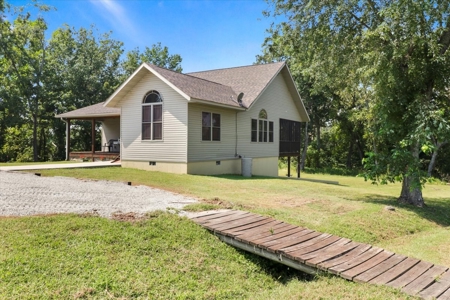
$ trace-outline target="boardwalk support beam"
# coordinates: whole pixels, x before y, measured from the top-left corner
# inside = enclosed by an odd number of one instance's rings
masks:
[[[294,260],[288,258],[282,255],[278,255],[260,248],[256,247],[250,245],[236,240],[230,237],[215,232],[214,234],[222,241],[237,248],[244,250],[263,257],[279,263],[281,263],[290,267],[301,271],[310,274],[314,275],[322,272],[322,271],[311,267]]]

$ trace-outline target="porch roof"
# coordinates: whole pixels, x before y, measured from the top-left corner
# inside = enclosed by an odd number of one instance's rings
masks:
[[[56,118],[79,119],[105,118],[106,117],[120,117],[120,108],[112,107],[107,107],[103,106],[105,102],[101,102],[96,104],[78,109],[61,114],[55,115]]]

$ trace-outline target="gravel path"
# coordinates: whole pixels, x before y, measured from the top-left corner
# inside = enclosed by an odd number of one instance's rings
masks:
[[[115,213],[130,213],[143,214],[150,211],[159,210],[165,210],[169,208],[182,209],[185,205],[196,202],[195,199],[165,191],[144,186],[129,186],[124,183],[108,181],[81,180],[67,177],[41,177],[27,173],[17,173],[0,171],[0,216],[18,216],[59,213],[95,213],[105,217],[110,217]]]

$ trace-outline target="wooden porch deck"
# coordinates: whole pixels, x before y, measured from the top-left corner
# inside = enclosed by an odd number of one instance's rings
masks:
[[[76,152],[70,152],[69,154],[69,158],[70,160],[75,159],[87,159],[93,161],[98,161],[113,160],[121,156],[119,152],[111,152],[95,151],[93,154],[92,151],[78,151]]]
[[[310,274],[314,274],[325,271],[352,281],[391,286],[399,289],[408,294],[418,296],[427,299],[450,300],[450,272],[449,268],[390,252],[386,250],[366,244],[355,242],[348,239],[296,226],[267,217],[243,211],[228,210],[202,212],[191,217],[194,222],[211,231],[223,241],[234,246],[281,263]]]

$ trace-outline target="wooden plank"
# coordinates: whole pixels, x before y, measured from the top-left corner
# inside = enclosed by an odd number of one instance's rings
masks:
[[[206,223],[206,225],[211,227],[214,231],[222,231],[253,223],[267,218],[260,216],[259,217],[252,214],[247,214],[249,215],[246,215],[242,218],[237,219],[227,222],[219,224],[215,223]]]
[[[406,257],[401,255],[395,254],[394,255],[390,257],[384,261],[378,264],[372,268],[360,274],[353,279],[356,282],[368,282],[374,278],[380,275],[381,275],[390,269],[406,259]]]
[[[443,266],[434,266],[430,263],[424,262],[393,253],[370,245],[357,243],[350,240],[292,225],[263,216],[235,210],[205,212],[190,218],[196,223],[216,233],[221,240],[246,250],[312,274],[316,273],[318,269],[327,270],[344,278],[358,282],[367,282],[375,284],[385,284],[389,286],[400,288],[406,293],[420,296],[426,299],[450,300],[450,270]]]
[[[319,256],[321,256],[321,257],[325,255],[331,251],[337,251],[340,253],[340,249],[339,252],[338,249],[339,249],[346,244],[347,244],[352,241],[351,240],[344,238],[340,238],[339,240],[327,246],[321,248],[315,251],[304,254],[300,256],[302,262],[303,261],[304,262],[308,260],[311,260]]]
[[[201,225],[204,227],[209,226],[212,228],[217,225],[220,224],[243,218],[249,215],[245,212],[235,212],[235,213],[228,215],[212,219],[203,221],[201,221]]]
[[[221,217],[234,214],[237,211],[232,210],[228,210],[230,211],[227,211],[216,213],[209,214],[194,218],[191,219],[198,224],[203,224],[205,221],[210,220]]]
[[[291,235],[302,231],[306,229],[300,227],[296,227],[286,231],[271,235],[271,236],[263,238],[254,241],[252,242],[260,244],[260,246],[264,247],[265,243],[275,243],[284,237],[288,236],[292,236]]]
[[[239,235],[235,237],[236,239],[244,242],[248,242],[252,240],[258,239],[262,237],[267,236],[290,229],[290,228],[289,224],[283,222],[279,222],[273,225],[269,223],[269,226],[264,225],[253,229],[249,231],[244,234]]]
[[[325,261],[316,266],[322,270],[326,270],[335,266],[348,262],[353,259],[372,248],[372,246],[371,245],[363,244],[359,244],[358,246],[349,252],[344,254],[344,255]]]
[[[408,271],[410,269],[420,262],[420,260],[412,258],[407,257],[407,258],[386,272],[370,280],[369,283],[382,285],[380,284],[385,284],[397,278]]]
[[[280,222],[273,219],[269,218],[259,221],[244,226],[240,226],[235,228],[223,230],[222,233],[228,236],[232,237],[243,234],[247,231],[248,231],[269,223],[273,223]]]
[[[301,237],[311,233],[315,231],[303,228],[298,228],[302,230],[299,230],[289,235],[279,238],[275,240],[264,242],[262,245],[263,247],[268,248],[277,247],[285,244],[291,242],[296,243],[297,239]]]
[[[436,278],[436,281],[428,287],[423,290],[423,291],[419,293],[419,297],[420,296],[425,299],[435,299],[441,295],[449,289],[450,289],[450,270],[446,270],[448,271],[442,275],[438,278]]]
[[[291,246],[279,249],[278,252],[279,253],[286,255],[288,255],[288,253],[293,252],[312,245],[318,242],[331,236],[331,234],[329,234],[317,232],[316,236],[312,238],[309,238],[301,243],[296,244]]]
[[[303,263],[304,261],[301,256],[305,254],[318,251],[318,250],[333,244],[341,239],[341,238],[337,236],[331,235],[329,237],[311,245],[295,251],[288,253],[293,257],[295,257],[295,259]]]
[[[208,211],[196,212],[191,214],[189,218],[189,219],[194,220],[197,218],[198,218],[210,215],[226,212],[231,211],[228,209],[222,209],[220,210]]]
[[[267,246],[267,250],[271,252],[279,252],[283,253],[282,249],[286,248],[291,246],[298,245],[306,241],[321,235],[321,233],[310,230],[305,230],[303,231],[298,233],[280,240],[280,243],[273,245]]]
[[[450,300],[450,289],[448,289],[448,290],[438,297],[437,296],[437,300]]]
[[[232,214],[236,211],[232,210],[221,210],[217,211],[207,211],[199,213],[194,217],[193,217],[190,219],[197,223],[197,221],[199,221],[209,219],[226,215]]]
[[[237,238],[241,236],[244,238],[246,238],[246,236],[251,236],[267,230],[273,229],[273,227],[278,225],[280,224],[284,224],[286,223],[279,221],[275,220],[272,222],[266,223],[262,225],[255,227],[252,228],[239,233],[237,233],[235,234],[235,238]]]
[[[432,267],[423,274],[410,283],[404,287],[403,286],[402,291],[406,293],[411,295],[415,295],[427,287],[434,282],[437,277],[444,273],[447,269],[446,267],[437,265],[435,265]]]
[[[402,288],[410,283],[424,273],[433,266],[433,264],[428,262],[421,261],[406,272],[401,275],[397,278],[385,284],[389,286],[397,288]]]
[[[338,274],[355,267],[363,263],[372,258],[378,254],[383,251],[383,249],[376,247],[372,247],[363,253],[346,262],[332,267],[328,269],[328,271],[334,274]]]
[[[394,255],[394,253],[384,250],[379,253],[373,257],[366,261],[358,265],[339,274],[342,277],[349,280],[353,280],[353,278],[362,273],[374,267],[385,260]]]
[[[256,246],[258,246],[258,243],[253,242],[262,238],[275,236],[274,235],[276,234],[293,229],[295,226],[285,223],[283,223],[262,231],[261,232],[251,236],[248,236],[245,238],[247,242]],[[238,238],[242,238],[241,234]]]
[[[217,234],[217,237],[228,244],[239,248],[244,250],[261,256],[272,260],[273,261],[284,264],[294,269],[310,274],[317,274],[317,269],[301,264],[296,261],[291,260],[285,257],[282,257],[277,254],[271,253],[262,249],[250,245],[246,243],[242,243],[232,238],[223,235]]]
[[[358,243],[351,241],[350,242],[336,247],[332,246],[328,249],[316,256],[304,260],[307,265],[313,266],[316,266],[321,263],[331,259],[338,256],[341,256],[357,247],[358,247],[359,243]]]

